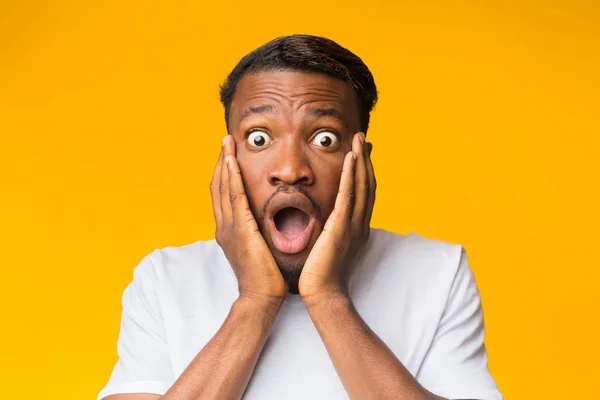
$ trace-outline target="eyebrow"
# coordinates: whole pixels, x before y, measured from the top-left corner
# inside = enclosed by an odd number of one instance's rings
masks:
[[[308,108],[308,113],[310,116],[321,117],[333,117],[341,123],[345,125],[346,123],[344,116],[341,112],[334,108]],[[256,114],[260,114],[273,113],[275,108],[271,105],[258,105],[260,106],[249,107],[244,111],[240,120],[241,121],[246,118],[252,115]]]
[[[245,118],[251,116],[249,115],[258,114],[273,113],[274,110],[273,106],[269,105],[259,105],[261,106],[250,107],[245,110],[240,120],[241,121]]]
[[[334,108],[309,108],[308,111],[309,115],[318,117],[322,117],[326,116],[328,117],[332,117],[339,121],[341,123],[345,125],[346,123],[344,116],[341,112]]]

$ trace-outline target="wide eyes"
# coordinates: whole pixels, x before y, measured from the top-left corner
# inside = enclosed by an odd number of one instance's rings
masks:
[[[333,147],[336,145],[339,139],[338,138],[334,133],[327,131],[322,131],[317,134],[312,141],[315,145],[326,148]]]
[[[311,143],[317,146],[325,148],[329,148],[334,147],[338,144],[339,140],[338,136],[332,132],[326,131],[318,132],[311,141]],[[273,140],[271,136],[267,132],[260,130],[251,131],[248,135],[247,140],[250,146],[257,148],[263,147],[270,144]]]
[[[263,131],[258,131],[258,130],[250,133],[247,139],[248,142],[251,146],[256,147],[262,147],[271,143],[272,139],[270,135]]]

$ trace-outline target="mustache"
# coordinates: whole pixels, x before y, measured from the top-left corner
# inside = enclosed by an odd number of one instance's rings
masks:
[[[322,212],[321,208],[314,198],[302,187],[298,185],[282,185],[277,188],[269,197],[265,202],[258,218],[259,226],[264,226],[264,220],[269,206],[272,199],[279,193],[283,191],[288,192],[295,192],[303,194],[311,203],[316,213],[316,218],[323,226],[322,216]]]

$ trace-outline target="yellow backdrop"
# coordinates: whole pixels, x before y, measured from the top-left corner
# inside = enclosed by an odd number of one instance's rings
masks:
[[[373,155],[380,186],[373,226],[465,244],[483,297],[490,367],[507,399],[596,399],[599,369],[598,324],[599,129],[600,5],[589,1],[430,2],[426,1],[230,1],[207,4],[201,1],[53,1],[0,1],[0,211],[1,397],[5,399],[93,399],[106,381],[115,362],[121,295],[140,259],[153,249],[211,238],[214,230],[208,185],[224,131],[218,85],[242,55],[274,37],[295,32],[328,36],[360,55],[373,72],[381,94],[368,137],[375,143]]]

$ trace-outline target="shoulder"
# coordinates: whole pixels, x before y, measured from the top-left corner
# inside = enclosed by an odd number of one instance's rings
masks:
[[[462,245],[426,238],[416,233],[404,235],[380,229],[372,229],[370,238],[367,245],[357,261],[358,263],[352,277],[353,284],[358,291],[386,290],[394,295],[422,297],[434,294],[442,300],[449,292],[463,259],[464,250]]]
[[[227,265],[225,256],[215,240],[204,241],[200,240],[195,242],[179,246],[169,246],[157,248],[145,256],[134,271],[134,280],[154,281],[157,285],[172,284],[209,279],[217,275],[232,273],[230,268],[223,268]]]
[[[380,229],[371,229],[371,237],[365,251],[367,256],[376,257],[387,264],[391,265],[395,265],[399,268],[418,269],[421,273],[430,274],[435,274],[443,270],[456,270],[460,262],[461,255],[464,250],[462,245],[426,238],[416,233],[412,233],[404,235]]]
[[[203,261],[209,261],[219,259],[222,255],[222,250],[217,244],[215,240],[211,240],[205,241],[201,240],[192,243],[179,246],[169,246],[157,249],[151,253],[156,263],[160,265],[164,268],[184,268],[193,265],[197,265]]]

